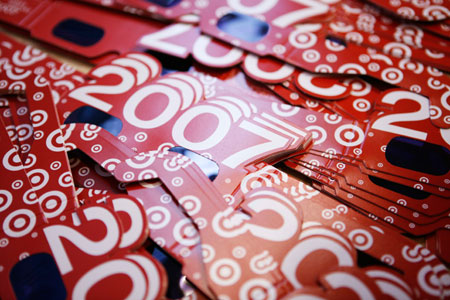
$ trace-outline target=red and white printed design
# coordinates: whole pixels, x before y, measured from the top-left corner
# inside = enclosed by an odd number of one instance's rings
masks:
[[[445,279],[445,275],[441,272],[446,269],[431,252],[420,244],[416,244],[393,230],[380,224],[376,220],[365,217],[349,207],[338,202],[303,183],[299,183],[279,170],[271,166],[262,166],[260,170],[253,175],[249,175],[248,180],[243,180],[246,184],[240,187],[244,192],[249,190],[251,182],[258,182],[257,187],[274,187],[280,189],[294,197],[296,205],[305,212],[310,212],[303,219],[303,230],[301,236],[308,232],[308,228],[314,229],[316,225],[323,225],[334,229],[334,238],[336,238],[336,232],[348,238],[354,247],[391,266],[403,272],[403,279],[397,280],[400,275],[389,270],[369,275],[371,277],[377,276],[390,279],[401,285],[409,294],[413,293],[412,298],[417,297],[433,298],[448,294],[448,285]],[[340,242],[346,245],[345,238],[341,237]],[[387,275],[386,272],[397,275]],[[433,280],[425,276],[432,276]],[[407,289],[408,284],[412,289]],[[407,281],[406,285],[401,282]],[[318,264],[316,259],[314,265]]]
[[[304,128],[313,133],[314,146],[306,151],[300,151],[299,154],[311,152],[321,156],[319,160],[321,166],[327,166],[331,159],[357,165],[364,174],[373,175],[373,170],[379,171],[376,176],[415,188],[422,188],[427,192],[447,198],[448,194],[446,179],[446,174],[438,176],[433,176],[390,164],[385,157],[384,147],[396,136],[403,136],[421,141],[426,141],[447,148],[446,135],[447,129],[442,129],[432,126],[428,117],[425,97],[403,90],[393,89],[385,92],[379,102],[379,108],[387,112],[378,116],[372,115],[372,119],[369,124],[360,124],[337,115],[324,114],[281,105],[275,102],[271,103],[254,103],[261,109],[279,115],[296,124],[310,124]],[[402,126],[401,122],[405,124],[409,121],[401,117],[406,115],[414,115],[416,119],[424,123],[413,123]],[[390,124],[395,122],[395,132],[391,132],[391,127],[377,126],[380,119]],[[398,114],[390,108],[386,109],[387,105],[400,110]],[[372,152],[370,156],[364,153],[368,151]],[[390,117],[389,121],[383,118]],[[379,146],[374,146],[375,141]],[[383,131],[377,135],[377,131]],[[417,110],[411,112],[412,108]],[[340,173],[339,169],[334,171]],[[423,179],[424,175],[428,180]],[[418,184],[422,186],[413,186]]]
[[[384,109],[384,114],[374,117],[366,129],[367,134],[363,134],[362,129],[353,125],[342,125],[339,130],[335,132],[334,136],[341,146],[335,147],[328,143],[321,145],[317,143],[313,150],[327,153],[349,163],[359,164],[361,168],[380,171],[376,176],[385,176],[382,174],[396,174],[414,181],[419,184],[432,185],[440,189],[441,194],[448,196],[446,190],[448,186],[448,174],[438,175],[426,174],[394,165],[386,159],[385,152],[388,144],[395,136],[404,136],[415,140],[428,142],[448,149],[448,129],[440,129],[430,124],[426,98],[408,91],[400,90],[387,90],[378,103],[390,109]],[[417,186],[415,188],[422,189]]]
[[[11,267],[20,260],[37,253],[48,253],[53,256],[63,279],[65,287],[70,298],[77,299],[87,294],[101,296],[108,294],[112,297],[119,294],[128,295],[142,299],[155,299],[162,295],[166,286],[164,270],[155,259],[143,252],[130,252],[132,248],[142,244],[142,236],[147,229],[142,221],[134,211],[141,209],[131,197],[112,199],[112,204],[117,213],[107,206],[99,204],[90,204],[71,212],[67,212],[61,220],[53,221],[47,225],[37,227],[29,237],[18,240],[5,246],[5,252],[11,259],[2,273],[7,275]],[[117,215],[123,212],[133,213],[131,224],[125,227],[126,231],[122,230],[121,218]],[[117,275],[129,277],[130,281],[118,280]],[[2,295],[13,295],[11,290],[2,291]],[[108,284],[108,289],[102,288],[104,284]],[[7,278],[4,282],[10,282]]]
[[[446,89],[448,78],[439,71],[422,65],[418,66],[416,62],[408,59],[401,59],[376,52],[372,49],[368,49],[351,43],[344,45],[328,37],[326,32],[320,26],[300,26],[295,29],[282,26],[275,21],[284,16],[272,15],[278,6],[265,3],[254,6],[250,9],[240,11],[241,5],[233,2],[225,6],[219,5],[212,7],[202,15],[201,28],[206,33],[259,55],[268,55],[276,57],[296,66],[309,71],[321,73],[356,74],[368,75],[390,84],[413,90],[418,93],[428,96],[432,105],[439,108],[441,116],[433,120],[434,124],[440,127],[448,128],[448,110],[445,103],[447,98]],[[225,12],[235,11],[254,16],[258,14],[264,14],[266,22],[271,25],[268,35],[263,37],[258,43],[240,40],[220,30],[217,26],[218,19]],[[299,13],[294,15],[299,18],[304,16]],[[318,6],[323,5],[319,2],[315,2]],[[329,10],[327,5],[325,11]]]
[[[299,165],[294,167],[298,171],[304,173],[321,183],[312,185],[326,193],[330,193],[339,200],[350,205],[354,205],[365,214],[381,220],[403,232],[407,232],[413,235],[419,236],[432,233],[439,229],[448,227],[450,223],[447,213],[443,213],[444,207],[440,207],[441,215],[432,217],[421,214],[414,210],[404,207],[406,200],[400,195],[402,201],[396,202],[387,200],[355,187],[335,180],[336,176],[327,176],[324,170],[316,168],[310,163],[298,162],[296,161],[289,166]],[[428,201],[432,203],[443,199],[433,198],[421,204],[428,205]],[[345,180],[345,178],[337,178],[341,179]],[[376,191],[372,189],[372,192]]]
[[[139,184],[126,186],[128,194],[140,199],[147,219],[146,223],[150,231],[148,235],[152,240],[178,260],[183,266],[183,273],[204,293],[210,297],[214,297],[206,283],[206,276],[202,267],[202,250],[197,231],[192,220],[186,216],[173,199],[170,193],[162,186],[161,182],[153,180],[152,182],[140,182]],[[82,150],[86,154],[91,157],[108,172],[110,176],[114,173],[118,164],[136,154],[102,128],[87,124],[69,124],[63,128],[66,143],[71,150],[76,149]]]
[[[330,205],[332,200],[320,194],[316,194],[315,201],[299,201],[301,208],[316,207],[314,215],[308,215],[308,222],[318,222],[331,226],[337,230],[346,234],[352,243],[358,250],[366,252],[375,257],[404,271],[409,284],[419,287],[420,293],[428,297],[439,296],[440,287],[433,286],[434,283],[423,281],[420,277],[411,276],[420,271],[434,274],[433,267],[438,270],[439,263],[426,249],[418,254],[417,258],[409,257],[419,250],[418,245],[414,248],[408,239],[401,237],[387,228],[378,226],[372,221],[360,217],[344,205],[338,205],[334,211],[330,209],[317,209],[318,205]],[[185,211],[194,218],[201,218],[205,207],[213,206],[217,207],[217,200],[202,201],[206,195],[204,191],[207,181],[202,178],[203,184],[198,182],[199,188],[187,177],[181,174],[197,173],[196,178],[201,178],[196,166],[185,160],[178,168],[168,168],[164,162],[179,154],[157,153],[142,154],[134,159],[129,159],[117,167],[115,175],[118,180],[133,181],[141,179],[160,178],[167,187],[177,199],[182,199],[186,188],[197,194],[204,194],[199,199],[200,210],[186,203]],[[219,253],[217,248],[208,249],[208,255],[204,258],[207,268],[214,274],[210,281],[210,285],[215,286],[217,290],[229,293],[237,293],[236,288],[230,291],[224,287],[237,285],[236,278],[241,278],[239,293],[248,292],[247,284],[253,288],[259,286],[269,297],[276,297],[281,291],[275,288],[268,282],[264,280],[251,280],[244,283],[242,278],[244,274],[237,262],[230,256],[226,259],[216,255],[225,251],[224,246],[229,243],[222,243]],[[243,201],[241,206],[248,214],[242,215],[231,208],[205,219],[207,225],[199,230],[203,246],[210,236],[208,227],[210,223],[216,235],[223,238],[230,238],[244,234],[248,231],[254,237],[258,237],[263,239],[259,244],[264,240],[271,239],[269,235],[259,236],[257,226],[251,226],[249,222],[258,217],[252,212],[258,212],[257,206],[252,207],[252,195],[261,190],[256,189]],[[296,274],[291,268],[296,265],[291,260],[287,260],[281,267],[283,274]],[[394,243],[388,248],[381,241],[388,236],[401,240],[401,243]],[[299,242],[308,243],[317,233],[306,234],[302,239],[303,232],[309,232],[304,227]],[[343,238],[338,238],[339,242],[335,241],[336,246],[340,245],[338,249],[346,249],[350,244]],[[220,226],[222,218],[230,220],[224,228]],[[272,237],[282,241],[288,231],[281,235],[276,235]],[[314,247],[323,244],[325,238],[315,238],[319,241]],[[215,272],[223,268],[227,270],[219,273],[219,277],[215,278]],[[347,219],[350,214],[361,223]],[[336,239],[336,232],[327,230],[331,236]],[[232,218],[236,223],[237,228],[230,227]],[[347,259],[347,265],[352,265],[351,254]],[[304,247],[294,248],[300,251],[306,251]],[[209,263],[210,255],[217,259]],[[290,281],[293,286],[297,279],[292,278]],[[341,259],[345,261],[343,254],[334,253],[333,255],[343,255]],[[291,254],[297,259],[303,256]],[[296,207],[296,201],[289,202]],[[278,210],[277,214],[281,214],[284,210]],[[211,208],[205,211],[209,212],[215,209]],[[286,253],[285,260],[290,256]],[[273,257],[270,261],[276,262]],[[289,216],[283,214],[283,218]],[[287,268],[283,271],[283,265]],[[416,263],[423,261],[420,265]]]
[[[122,274],[132,279],[129,285],[119,284],[116,289],[108,289],[112,297],[116,293],[128,293],[139,298],[154,299],[159,297],[164,293],[166,285],[164,271],[158,262],[145,253],[130,253],[129,249],[138,249],[149,232],[145,222],[145,214],[139,202],[130,196],[112,196],[100,199],[86,198],[91,203],[76,210],[67,206],[58,218],[52,218],[47,221],[47,217],[51,217],[47,211],[49,201],[42,203],[30,183],[37,184],[33,176],[26,173],[14,148],[8,151],[9,137],[2,126],[2,140],[5,150],[2,167],[2,174],[8,174],[12,182],[3,179],[3,208],[1,212],[4,216],[2,224],[2,247],[8,262],[2,261],[2,273],[6,276],[16,263],[36,253],[52,253],[62,277],[66,289],[71,298],[78,298],[85,294],[105,295],[106,290],[99,287],[98,283],[114,282],[116,274]],[[9,278],[4,278],[1,293],[5,297],[14,298],[9,282]],[[40,151],[37,160],[48,154],[44,151]],[[97,204],[97,199],[107,204]],[[104,227],[98,225],[103,222]]]
[[[222,201],[220,194],[204,176],[195,176],[195,181],[192,176],[200,170],[187,159],[179,160],[180,154],[168,152],[161,152],[142,155],[127,160],[116,168],[115,177],[126,182],[142,179],[160,178],[167,188],[198,226],[203,252],[203,259],[208,277],[208,284],[217,296],[226,295],[231,298],[241,297],[249,297],[251,290],[259,287],[271,298],[275,299],[277,295],[282,295],[284,289],[289,289],[289,285],[277,286],[274,276],[279,272],[280,261],[288,248],[274,246],[281,242],[285,245],[296,243],[301,225],[301,212],[297,210],[287,197],[272,190],[258,190],[248,196],[240,207],[247,213],[226,206]],[[268,226],[267,218],[273,218],[276,227]],[[262,253],[252,253],[248,252],[257,245]],[[241,265],[251,264],[249,270],[242,269]]]
[[[388,18],[378,10],[371,6],[364,6],[361,2],[355,1],[345,1],[341,6],[336,17],[335,21],[330,23],[329,28],[333,31],[333,35],[336,35],[350,42],[354,42],[358,44],[362,44],[368,47],[373,47],[394,57],[411,58],[419,62],[447,71],[449,67],[446,58],[448,55],[448,41],[431,34],[414,24],[407,24]],[[408,67],[412,68],[412,61]]]
[[[368,126],[364,124],[359,124],[343,118],[337,115],[325,114],[303,110],[297,107],[292,107],[275,102],[261,102],[249,97],[249,101],[263,111],[270,111],[274,114],[284,118],[296,124],[310,124],[304,128],[311,132],[315,140],[314,146],[306,151],[299,151],[299,154],[304,154],[308,152],[312,152],[322,157],[316,158],[321,166],[329,166],[333,158],[338,165],[334,172],[342,173],[344,169],[341,165],[344,163],[356,164],[362,172],[368,175],[374,175],[372,169],[367,168],[368,163],[376,165],[376,159],[386,160],[383,150],[375,156],[365,156],[361,147],[366,147],[365,137]],[[378,172],[376,176],[414,188],[418,188],[418,184],[426,191],[439,196],[447,198],[448,194],[444,179],[444,184],[440,186],[420,178],[428,175],[423,174],[415,179],[413,170],[391,166],[398,169],[396,173],[388,172]],[[447,131],[439,128],[429,125],[419,127],[422,132],[426,127],[430,132],[426,133],[429,137],[429,141],[446,148],[446,143],[441,136]],[[381,145],[387,145],[395,135],[390,137],[383,133],[376,136],[383,141],[377,149],[381,149]],[[390,90],[384,93],[396,95],[400,92],[404,95],[414,95],[414,99],[421,96],[416,95],[410,92],[398,90]],[[357,159],[358,155],[363,155],[365,160]],[[429,122],[426,116],[423,122]],[[373,146],[370,151],[377,151]],[[406,100],[398,102],[404,102],[409,103]],[[411,110],[411,106],[408,106],[408,110]],[[353,176],[359,177],[355,173]],[[375,171],[379,169],[375,167]]]
[[[446,20],[450,18],[450,10],[447,3],[444,1],[435,0],[427,1],[411,1],[411,2],[404,0],[395,1],[377,0],[372,0],[370,1],[381,7],[396,14],[401,17],[406,19],[418,21],[441,21]]]
[[[330,163],[326,168],[317,163],[321,156],[309,153],[306,159],[310,159],[309,161],[292,159],[292,162],[299,163],[304,167],[322,174],[317,176],[317,179],[325,183],[333,185],[338,184],[340,188],[347,189],[348,193],[358,195],[366,200],[373,202],[383,202],[386,209],[400,215],[403,210],[405,217],[410,218],[416,222],[427,224],[439,219],[448,217],[447,212],[449,208],[444,197],[430,194],[423,199],[419,199],[390,190],[374,183],[372,180],[376,181],[378,173],[373,173],[369,175],[362,173],[358,166],[344,163],[340,161]],[[333,171],[336,169],[342,171],[339,173]],[[334,178],[331,180],[327,180],[328,176]],[[418,221],[423,218],[428,221]],[[408,207],[407,211],[402,207]],[[338,168],[335,163],[339,163]]]
[[[24,85],[23,79],[35,77],[35,82],[38,86],[43,84],[48,83],[52,89],[52,95],[56,104],[68,91],[85,82],[83,74],[75,70],[75,68],[67,64],[59,62],[51,58],[45,53],[38,49],[28,45],[28,46],[21,44],[5,35],[1,35],[0,51],[2,51],[0,63],[8,79],[4,79],[0,84],[1,89],[8,88],[14,90],[18,90],[23,89]],[[11,87],[8,81],[16,83]]]
[[[295,29],[290,25],[300,20],[330,17],[328,13],[332,4],[315,1],[294,1],[280,5],[272,1],[265,1],[255,5],[237,1],[229,1],[225,7],[219,3],[204,3],[204,7],[201,11],[201,29],[212,36],[261,55],[271,54],[301,68],[314,72],[352,73],[365,74],[429,97],[433,108],[434,124],[444,128],[448,127],[448,111],[446,107],[446,76],[429,66],[407,58],[398,58],[388,55],[376,53],[364,47],[352,44],[342,45],[331,39],[327,39],[327,33],[318,26],[301,26]],[[98,61],[104,60],[111,52],[122,53],[135,48],[137,44],[141,46],[185,58],[191,51],[199,62],[212,66],[226,67],[240,62],[243,57],[243,51],[217,42],[205,35],[200,35],[198,28],[191,24],[177,23],[167,26],[154,20],[144,25],[135,18],[124,16],[81,5],[57,1],[43,12],[36,8],[33,13],[44,16],[32,24],[32,32],[33,36]],[[216,26],[217,19],[229,11],[234,11],[255,16],[263,14],[267,23],[272,26],[268,37],[264,37],[264,43],[246,43],[221,32]],[[91,47],[82,47],[55,39],[50,33],[59,21],[76,16],[87,16],[81,20],[105,30],[107,34],[98,43]],[[112,42],[113,36],[118,30],[114,25],[119,22],[126,22],[135,28],[132,35],[128,34],[126,39],[117,43]],[[410,38],[404,37],[411,31],[407,28],[403,30],[399,27],[400,32],[395,36],[401,36],[401,47],[410,43]],[[433,45],[444,45],[442,39],[432,43],[427,43],[432,51],[424,54],[434,59],[442,56],[431,49]],[[192,7],[189,1],[182,1],[173,7]],[[397,52],[391,45],[387,52]],[[140,11],[134,5],[128,9]],[[341,8],[337,6],[332,9],[341,12]],[[207,45],[212,45],[211,50],[206,50]],[[90,18],[94,14],[103,16]],[[56,15],[63,17],[54,19]],[[213,50],[222,49],[218,52]]]
[[[87,294],[104,296],[107,291],[100,286],[106,283],[118,288],[107,288],[112,298],[121,293],[125,296],[152,299],[161,297],[164,293],[167,285],[164,270],[152,257],[141,251],[133,253],[129,250],[139,249],[148,235],[148,228],[145,222],[145,214],[140,203],[130,196],[111,196],[107,199],[103,198],[99,201],[107,204],[97,204],[98,199],[86,198],[92,203],[79,208],[67,159],[65,146],[54,104],[54,97],[48,85],[56,82],[52,72],[35,74],[31,71],[41,59],[34,60],[26,51],[35,54],[40,52],[24,49],[24,59],[30,59],[29,64],[15,57],[20,55],[20,49],[11,57],[3,57],[1,80],[4,84],[2,88],[4,93],[19,93],[25,98],[9,97],[10,102],[19,100],[26,104],[18,107],[16,102],[11,105],[18,117],[29,112],[31,133],[33,137],[31,145],[26,154],[23,164],[15,147],[11,144],[10,134],[4,126],[1,127],[3,174],[12,181],[4,180],[2,219],[2,247],[8,260],[2,262],[2,297],[15,298],[8,275],[19,261],[24,261],[38,253],[47,253],[53,256],[70,298],[82,298]],[[15,128],[19,138],[23,135],[20,123]],[[124,275],[131,279],[126,285],[120,277]],[[15,66],[15,64],[25,64],[23,69]],[[46,64],[51,71],[55,64]],[[123,282],[118,285],[113,282]],[[47,57],[42,53],[41,58]]]
[[[138,84],[124,67],[117,66],[119,58],[106,65],[97,67],[90,73],[104,75],[103,80],[80,87],[70,92],[67,99],[58,106],[64,117],[69,117],[70,111],[87,104],[123,120],[123,127],[119,137],[127,146],[139,152],[176,146],[181,146],[204,155],[217,162],[221,167],[216,183],[223,194],[230,194],[239,183],[240,179],[248,173],[245,169],[250,164],[266,159],[270,160],[275,157],[307,147],[310,141],[310,135],[302,129],[265,112],[259,114],[258,109],[240,97],[238,92],[225,91],[219,96],[200,101],[205,97],[203,83],[195,77],[182,73],[172,73],[146,83]],[[111,92],[104,93],[105,86],[115,81],[118,76],[126,89],[115,92],[117,85],[111,86]],[[241,142],[236,142],[234,136],[241,135]],[[202,124],[209,124],[207,131]],[[150,57],[145,57],[149,60],[155,60]]]
[[[450,297],[449,272],[437,257],[448,263],[448,174],[432,174],[400,165],[387,156],[392,142],[399,138],[448,153],[448,93],[447,62],[439,63],[448,55],[445,26],[448,21],[443,3],[388,3],[402,8],[395,12],[424,21],[426,9],[436,24],[418,27],[416,23],[397,23],[367,3],[301,0],[281,1],[176,1],[172,7],[141,1],[116,0],[96,3],[155,20],[144,20],[78,3],[61,1],[10,1],[0,5],[0,19],[29,32],[31,36],[100,63],[86,76],[31,47],[20,45],[5,36],[0,43],[0,91],[1,173],[5,178],[0,184],[0,245],[5,257],[0,262],[0,298],[19,298],[11,271],[42,254],[50,256],[69,298],[111,298],[162,299],[172,278],[148,252],[155,244],[182,265],[182,277],[193,285],[194,292],[185,298],[255,299],[349,298],[354,299],[434,299]],[[216,27],[222,17],[233,11],[266,23],[270,30],[259,42],[245,42]],[[58,37],[54,29],[69,18],[104,32],[92,46],[80,46],[73,40]],[[180,58],[191,56],[196,60],[189,73],[175,72],[162,76],[162,63],[142,51],[150,49]],[[179,145],[215,161],[220,170],[213,183],[190,158],[168,150]],[[100,120],[76,116],[77,110],[86,106],[119,123],[115,137]],[[388,180],[422,192],[419,198],[381,185],[376,180]],[[423,236],[430,250],[401,235]],[[300,173],[310,178],[311,186],[292,178]],[[295,25],[300,21],[318,22],[322,24]],[[384,82],[357,77],[366,74]],[[41,276],[23,270],[21,276]],[[175,21],[170,24],[161,22],[161,17]],[[73,123],[60,126],[59,120]]]
[[[23,92],[28,100],[28,107],[30,111],[31,123],[28,130],[32,132],[34,138],[26,157],[23,167],[26,172],[35,193],[37,193],[37,199],[46,218],[53,218],[57,217],[67,209],[72,209],[77,207],[75,192],[73,188],[73,183],[58,120],[49,87],[45,84],[35,87],[36,81],[33,77],[25,79],[19,82],[14,81],[8,76],[8,72],[3,72],[1,75],[4,81],[12,83],[4,88],[12,92]],[[56,180],[50,180],[50,174],[52,174]],[[42,153],[51,153],[51,155],[42,156]],[[21,133],[20,125],[16,127]],[[10,157],[5,157],[7,162]]]
[[[436,35],[442,38],[447,38],[448,34],[450,30],[450,25],[449,27],[450,21],[448,20],[444,20],[446,21],[438,22],[430,22],[422,25],[422,28],[427,31]]]
[[[108,11],[91,6],[75,2],[55,1],[40,1],[31,6],[28,15],[19,21],[15,18],[4,17],[4,13],[0,12],[0,18],[7,23],[17,26],[26,31],[33,37],[40,40],[75,54],[96,63],[110,60],[111,58],[132,50],[141,36],[159,30],[166,25],[162,22],[154,20],[143,20],[132,18],[118,12]],[[94,27],[103,31],[102,35],[98,42],[88,46],[80,45],[73,41],[58,37],[53,32],[54,28],[68,20],[74,20]],[[31,3],[36,1],[25,0],[20,3]],[[119,33],[121,38],[117,39]],[[134,28],[130,30],[124,28]]]
[[[193,1],[189,0],[175,1],[172,5],[171,1],[158,1],[154,1],[134,0],[110,0],[106,1],[100,0],[82,0],[82,1],[118,10],[121,10],[127,13],[134,14],[140,16],[145,16],[152,17],[156,19],[162,19],[177,20],[183,22],[193,22],[198,21],[198,16],[195,15],[208,6],[208,1]]]
[[[116,111],[121,107],[114,107],[114,102],[119,102],[122,97],[126,97],[132,91],[138,87],[159,76],[161,72],[161,65],[157,60],[150,56],[139,53],[129,53],[125,55],[114,59],[107,64],[92,69],[88,75],[92,80],[68,93],[67,98],[58,105],[58,109],[62,118],[66,118],[70,112],[83,105],[88,105],[108,113]],[[103,98],[98,96],[93,96],[97,94],[104,94]]]

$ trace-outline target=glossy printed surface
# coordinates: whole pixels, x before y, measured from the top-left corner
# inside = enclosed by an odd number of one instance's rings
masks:
[[[357,0],[292,0],[162,1],[130,0],[40,1],[0,1],[0,20],[17,27],[30,36],[95,64],[86,75],[2,34],[0,41],[0,175],[0,298],[135,299],[441,299],[450,297],[448,246],[450,238],[449,142],[448,12],[440,1],[376,3],[385,10]]]

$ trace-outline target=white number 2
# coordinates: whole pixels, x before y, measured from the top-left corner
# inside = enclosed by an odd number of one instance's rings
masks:
[[[404,99],[414,101],[420,105],[420,109],[416,112],[400,113],[383,116],[378,119],[372,124],[372,128],[383,131],[401,135],[421,140],[426,140],[428,133],[417,130],[407,128],[391,124],[397,122],[412,122],[425,120],[429,118],[428,99],[420,95],[411,92],[403,91],[394,91],[384,96],[381,102],[393,105],[398,101]]]
[[[74,245],[87,254],[93,256],[99,256],[107,253],[116,246],[120,236],[119,226],[113,215],[105,208],[95,206],[93,207],[89,207],[83,210],[84,215],[88,221],[95,220],[99,220],[105,225],[107,233],[103,239],[99,241],[93,241],[87,238],[73,228],[63,225],[55,225],[44,228],[43,230],[56,262],[62,275],[69,273],[74,269],[65,250],[61,240],[63,238],[69,241]]]
[[[97,77],[101,78],[107,75],[114,74],[119,76],[122,80],[119,84],[113,85],[88,85],[80,87],[72,91],[68,96],[88,105],[92,106],[100,110],[107,112],[113,107],[112,104],[108,103],[103,100],[93,96],[90,94],[101,94],[114,95],[121,94],[126,92],[132,88],[135,82],[134,76],[131,72],[124,68],[116,66],[107,65],[98,68],[94,70],[92,74]]]
[[[241,150],[233,154],[221,162],[231,168],[235,168],[240,165],[259,154],[271,151],[278,149],[283,145],[287,145],[289,143],[289,139],[278,134],[272,131],[245,120],[239,124],[239,127],[255,134],[259,136],[268,140],[267,142],[251,146],[247,148]]]

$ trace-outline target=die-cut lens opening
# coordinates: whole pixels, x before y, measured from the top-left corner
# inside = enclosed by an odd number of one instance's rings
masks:
[[[166,8],[173,7],[177,5],[182,1],[180,0],[145,0],[148,2],[161,6]]]
[[[61,276],[55,261],[51,255],[46,253],[37,253],[19,261],[13,267],[10,272],[9,276],[15,295],[18,300],[36,300],[40,299],[59,300],[66,299],[67,295],[67,292]]]
[[[161,76],[175,72],[185,72],[189,71],[192,66],[194,62],[192,56],[188,56],[188,57],[184,59],[159,52],[155,51],[149,50],[145,52],[155,57],[161,64],[163,68],[162,71]]]
[[[386,148],[385,156],[389,163],[395,166],[432,175],[439,176],[447,174],[450,169],[450,151],[446,148],[442,146],[402,136],[399,136],[391,139]]]
[[[74,19],[65,19],[56,25],[53,29],[52,33],[57,37],[80,46],[86,47],[95,45],[97,43],[103,38],[104,34],[104,30],[96,26]]]
[[[378,186],[385,188],[389,190],[400,194],[411,198],[421,200],[425,199],[430,196],[430,194],[424,191],[420,190],[410,187],[394,182],[370,175],[368,176],[371,182]]]
[[[241,40],[249,42],[257,42],[264,38],[268,33],[270,28],[269,24],[264,21],[258,19],[254,17],[242,14],[236,12],[232,12],[223,16],[219,19],[217,23],[217,27],[221,30],[230,35]]]
[[[205,157],[197,153],[183,147],[182,147],[176,146],[178,147],[173,147],[168,151],[179,153],[190,158],[193,162],[197,164],[206,176],[212,181],[218,176],[219,171],[219,167],[217,163],[212,160]]]
[[[90,106],[82,106],[71,112],[64,122],[64,124],[77,123],[87,123],[96,125],[106,130],[115,136],[117,136],[121,131],[123,127],[123,124],[121,120],[107,113]]]
[[[397,272],[401,275],[404,275],[404,272],[390,264],[388,264],[378,259],[363,251],[359,250],[357,250],[357,264],[359,268],[373,267],[376,266],[387,268],[393,270]]]
[[[347,45],[346,41],[336,37],[335,36],[327,35],[326,38],[326,40],[328,40],[332,42],[336,43],[345,47],[347,47]]]
[[[183,276],[182,271],[182,265],[175,259],[168,254],[161,248],[155,243],[151,243],[151,244],[146,250],[156,259],[162,264],[166,271],[168,280],[168,287],[166,293],[166,297],[169,299],[180,299],[187,296],[181,285],[181,280]]]

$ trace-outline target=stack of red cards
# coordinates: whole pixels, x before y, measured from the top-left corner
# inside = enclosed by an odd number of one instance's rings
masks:
[[[442,299],[450,297],[450,203],[450,77],[450,3],[446,0],[409,1],[307,0],[230,0],[226,1],[158,0],[62,1],[0,0],[0,20],[11,29],[95,66],[86,74],[8,36],[0,35],[0,166],[3,177],[0,189],[0,299],[381,299]]]

